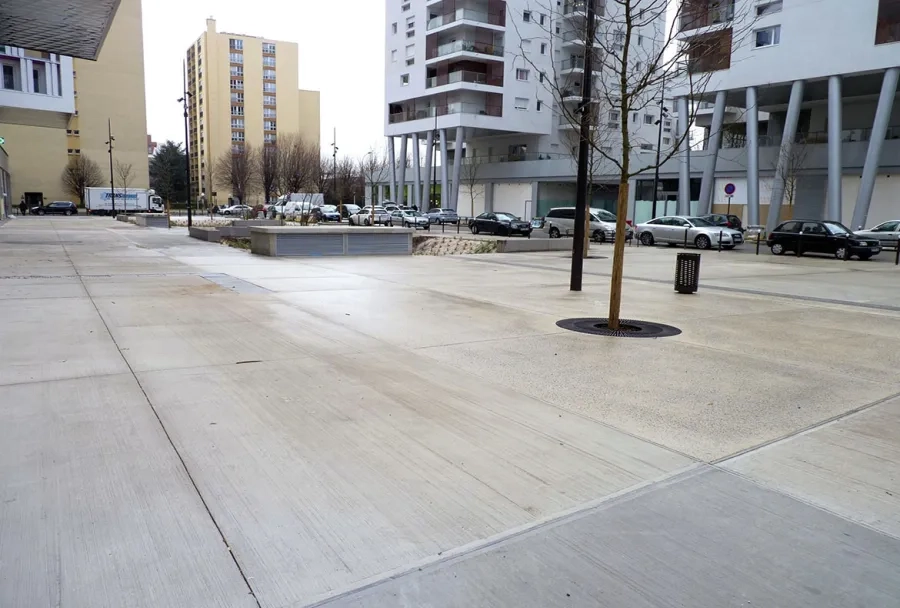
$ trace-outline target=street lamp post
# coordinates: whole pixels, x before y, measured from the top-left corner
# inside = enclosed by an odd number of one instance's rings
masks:
[[[438,108],[435,104],[434,110],[435,120],[432,142],[431,158],[432,160],[432,172],[431,181],[429,185],[429,205],[431,209],[437,207],[434,190],[436,182],[437,160],[436,147],[438,143]],[[440,162],[444,162],[443,157]]]
[[[335,200],[338,196],[337,185],[337,154],[339,149],[336,143],[336,128],[334,128],[332,148],[333,146],[333,187]],[[341,223],[342,217],[340,212],[342,207],[341,201],[337,201],[338,213],[339,216],[338,223]]]
[[[657,121],[658,129],[658,141],[656,151],[656,163],[654,179],[653,192],[652,218],[657,218],[657,206],[659,187],[659,181],[662,137],[664,120],[667,115],[668,109],[664,106],[665,100],[665,74],[663,74],[661,93],[659,104],[660,106],[660,115]]]
[[[187,215],[187,222],[189,229],[192,225],[191,190],[191,166],[189,136],[189,115],[188,111],[191,94],[187,89],[186,70],[186,64],[183,64],[183,74],[184,96],[177,101],[183,104],[183,109],[185,140],[186,169]]]
[[[116,217],[115,199],[114,182],[113,159],[113,143],[115,140],[111,133],[111,119],[108,119],[108,142],[107,140],[110,168],[110,181],[111,191],[112,211],[112,215]]]

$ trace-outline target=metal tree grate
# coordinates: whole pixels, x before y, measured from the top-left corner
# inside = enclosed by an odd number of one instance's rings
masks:
[[[620,328],[616,330],[608,328],[608,318],[575,318],[571,319],[564,319],[557,322],[557,326],[567,330],[594,335],[629,338],[658,338],[675,336],[682,333],[680,329],[669,325],[637,320],[620,320]]]

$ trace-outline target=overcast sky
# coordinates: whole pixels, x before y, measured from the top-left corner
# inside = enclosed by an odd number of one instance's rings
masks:
[[[184,141],[183,112],[176,100],[181,97],[182,83],[181,69],[186,50],[205,31],[207,17],[213,16],[217,21],[217,30],[299,43],[299,88],[321,90],[321,146],[323,153],[330,154],[333,128],[337,128],[339,152],[357,158],[372,148],[383,149],[384,49],[384,3],[377,0],[143,0],[143,14],[148,131],[158,143],[170,139],[180,142]]]

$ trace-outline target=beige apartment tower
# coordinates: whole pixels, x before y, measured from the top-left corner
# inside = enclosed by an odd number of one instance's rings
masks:
[[[37,204],[39,197],[45,201],[78,199],[63,187],[61,176],[70,159],[85,155],[100,165],[104,178],[103,186],[109,186],[108,125],[110,120],[114,139],[114,161],[132,165],[133,177],[127,188],[149,188],[141,0],[121,0],[97,60],[92,61],[0,45],[0,66],[3,70],[0,86],[0,134],[5,140],[4,147],[9,155],[13,205],[17,205],[24,195],[29,204]],[[116,177],[116,188],[122,187]]]
[[[227,203],[231,186],[215,183],[214,166],[220,157],[249,144],[258,149],[276,143],[279,136],[296,134],[319,148],[320,138],[320,92],[299,90],[299,55],[297,43],[270,40],[252,36],[216,32],[216,20],[208,19],[206,32],[187,50],[188,89],[191,93],[190,130],[192,197],[203,196],[209,205]]]

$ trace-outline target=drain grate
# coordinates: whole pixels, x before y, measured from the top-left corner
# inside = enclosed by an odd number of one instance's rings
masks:
[[[564,319],[557,322],[557,326],[563,329],[588,334],[612,337],[635,338],[658,338],[675,336],[682,333],[680,329],[669,325],[637,320],[620,320],[619,329],[615,330],[609,328],[607,318],[574,318],[572,319]]]

